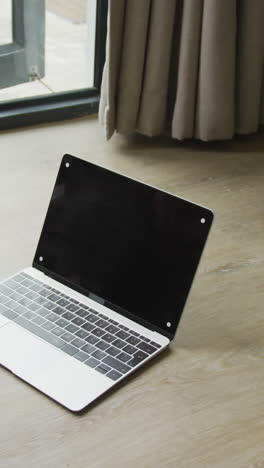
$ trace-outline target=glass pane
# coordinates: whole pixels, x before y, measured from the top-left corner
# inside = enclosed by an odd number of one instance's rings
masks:
[[[94,72],[95,36],[96,12],[96,0],[52,0],[46,0],[45,23],[46,21],[45,42],[45,76],[40,79],[37,75],[33,76],[33,81],[0,90],[0,101],[39,95],[46,95],[61,92],[93,87]],[[7,22],[0,10],[1,23]],[[0,54],[0,67],[1,65],[1,52]]]
[[[12,0],[0,0],[0,8],[1,6],[0,15],[0,44],[4,44],[12,42]]]

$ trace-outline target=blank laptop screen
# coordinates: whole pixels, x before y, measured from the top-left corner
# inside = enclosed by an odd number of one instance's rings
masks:
[[[211,211],[151,187],[74,157],[66,155],[63,159],[54,189],[34,261],[34,265],[49,272],[62,280],[75,289],[89,295],[95,295],[115,310],[120,310],[133,315],[167,331],[173,332],[176,328],[202,252],[212,218]]]

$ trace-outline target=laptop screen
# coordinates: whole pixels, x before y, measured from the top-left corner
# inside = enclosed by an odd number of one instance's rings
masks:
[[[132,317],[137,317],[169,333],[175,333],[206,239],[212,220],[212,213],[206,209],[162,191],[69,155],[64,155],[61,165],[44,224],[34,262],[34,266],[49,273],[74,289],[98,300],[113,309]]]

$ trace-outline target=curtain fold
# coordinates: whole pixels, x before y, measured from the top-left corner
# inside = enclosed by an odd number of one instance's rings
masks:
[[[200,50],[200,60],[198,80],[197,100],[194,136],[199,139],[204,140],[228,139],[232,137],[234,132],[234,101],[235,79],[235,57],[236,29],[236,0],[204,0]]]
[[[117,103],[117,109],[116,128],[119,133],[131,133],[137,125],[137,119],[140,103],[142,85],[144,74],[144,69],[145,57],[147,53],[148,24],[151,4],[150,0],[127,0],[126,5],[126,12],[124,20],[124,31],[122,40],[123,44],[122,48],[121,65],[119,76]],[[126,111],[129,107],[129,112]]]
[[[137,124],[137,130],[142,133],[150,136],[162,133],[166,122],[167,99],[168,91],[172,41],[176,4],[176,0],[170,0],[164,9],[164,0],[153,0],[148,30],[148,38],[146,58],[140,106]]]
[[[264,0],[258,0],[140,0],[109,0],[108,31],[106,61],[103,76],[99,117],[106,130],[107,139],[116,131],[123,134],[128,134],[136,131],[149,136],[154,136],[169,132],[172,137],[177,139],[196,138],[205,141],[231,139],[235,133],[246,134],[257,131],[261,123],[264,123]]]
[[[182,23],[179,50],[178,75],[174,77],[176,85],[176,94],[172,122],[172,136],[177,139],[192,138],[194,134],[195,126],[195,116],[198,76],[199,68],[201,35],[203,4],[203,0],[196,0],[195,4],[193,0],[185,0],[182,12]]]
[[[244,134],[256,132],[258,130],[259,124],[263,122],[261,105],[263,97],[262,93],[264,80],[264,57],[263,53],[264,37],[264,0],[241,0],[238,4],[238,28],[237,51],[237,67],[236,112],[236,132]]]

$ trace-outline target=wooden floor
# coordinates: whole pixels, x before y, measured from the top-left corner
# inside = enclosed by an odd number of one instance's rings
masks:
[[[0,279],[31,263],[61,156],[67,152],[89,159],[211,208],[215,213],[215,222],[176,337],[169,350],[96,403],[82,416],[73,415],[5,370],[0,368],[0,468],[109,468],[161,468],[165,467],[178,468],[264,468],[264,170],[264,135],[227,143],[181,143],[162,138],[151,140],[139,136],[127,139],[116,135],[108,144],[95,119],[91,118],[64,123],[0,133],[0,213],[1,217],[0,244]]]

